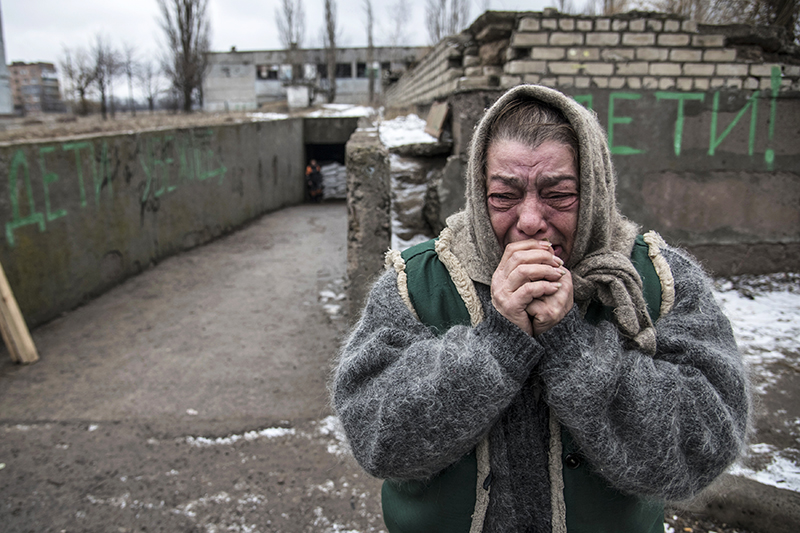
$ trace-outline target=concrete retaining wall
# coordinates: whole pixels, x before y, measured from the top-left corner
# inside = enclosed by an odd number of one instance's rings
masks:
[[[303,120],[293,119],[189,129],[154,131],[136,134],[96,137],[0,146],[0,183],[6,184],[0,192],[0,221],[4,222],[0,259],[29,327],[37,325],[79,304],[170,254],[204,243],[265,212],[304,201],[304,167]]]

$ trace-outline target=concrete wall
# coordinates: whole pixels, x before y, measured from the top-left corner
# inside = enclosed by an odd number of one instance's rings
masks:
[[[304,161],[303,120],[296,119],[188,129],[152,131],[135,134],[84,138],[0,146],[0,220],[5,226],[0,248],[0,260],[28,324],[33,327],[94,296],[170,254],[202,244],[267,211],[302,202]]]
[[[391,195],[389,153],[381,144],[377,129],[357,129],[346,146],[348,227],[347,257],[348,291],[351,321],[357,320],[364,303],[369,288],[376,277],[382,270],[385,252],[389,249],[391,240]]]
[[[548,9],[543,13],[486,13],[460,36],[444,41],[386,93],[387,104],[403,108],[416,107],[422,114],[434,100],[449,102],[453,158],[439,188],[443,194],[460,188],[446,180],[460,180],[469,139],[484,110],[508,88],[521,83],[538,83],[558,88],[596,112],[606,130],[619,178],[618,197],[622,211],[645,228],[660,231],[668,241],[687,247],[713,272],[726,275],[800,269],[800,149],[797,126],[800,121],[800,55],[771,29],[736,26],[698,26],[695,22],[664,14],[631,13],[609,17],[569,16]],[[442,219],[460,204],[451,197],[442,197]]]

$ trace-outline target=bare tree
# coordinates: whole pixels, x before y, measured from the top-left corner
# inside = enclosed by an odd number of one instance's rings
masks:
[[[122,48],[121,57],[121,67],[127,79],[128,85],[128,106],[132,116],[136,116],[136,112],[133,95],[133,80],[136,75],[138,68],[135,56],[136,56],[136,47],[131,43],[124,43]]]
[[[450,0],[450,3],[446,0],[426,0],[426,15],[428,36],[430,44],[434,45],[447,36],[456,34],[466,26],[469,18],[469,0]]]
[[[61,69],[68,83],[68,89],[72,94],[72,98],[77,97],[78,104],[76,113],[82,116],[88,114],[88,107],[87,94],[90,88],[95,81],[96,71],[90,57],[89,53],[84,49],[78,48],[74,52],[65,46],[62,59],[60,61]]]
[[[584,6],[583,13],[589,15],[594,15],[598,14],[605,15],[611,15],[627,11],[629,7],[629,0],[589,0]],[[649,1],[645,0],[642,3]]]
[[[280,9],[276,8],[275,13],[275,18],[280,40],[286,50],[290,49],[293,45],[297,47],[302,47],[305,29],[305,13],[302,0],[282,0],[282,4]]]
[[[155,103],[158,96],[162,92],[161,78],[157,67],[150,60],[140,63],[137,75],[139,86],[144,94],[148,104],[148,108],[152,114],[154,111]]]
[[[367,33],[367,58],[366,73],[368,77],[368,100],[369,104],[373,104],[375,97],[375,79],[373,66],[374,60],[374,45],[373,34],[374,20],[371,0],[363,0],[365,15],[366,19],[365,22]]]
[[[101,113],[104,120],[106,120],[108,115],[108,97],[114,77],[116,73],[118,62],[116,56],[116,52],[101,34],[96,34],[95,43],[92,49],[92,55],[95,72],[94,81],[100,96]],[[113,92],[111,92],[112,98],[113,101]]]
[[[785,28],[790,38],[796,42],[800,42],[800,0],[708,0],[712,5],[708,11],[708,21],[714,23],[741,23],[774,26]]]
[[[305,30],[305,13],[302,0],[282,0],[281,8],[275,10],[275,19],[278,30],[280,40],[287,52],[288,61],[292,66],[292,81],[302,78],[302,67],[298,55],[298,50],[302,48]]]
[[[337,8],[335,0],[325,0],[324,4],[325,8],[325,26],[324,43],[326,58],[328,83],[327,100],[328,104],[334,102],[336,94],[336,12]]]
[[[184,113],[192,110],[192,98],[196,93],[202,106],[202,85],[208,66],[207,54],[210,48],[210,24],[207,13],[207,0],[158,0],[161,13],[160,23],[166,38],[167,50],[162,63],[162,69],[176,90],[181,94]]]
[[[387,36],[387,41],[390,46],[399,46],[408,41],[408,36],[406,31],[407,25],[410,19],[410,3],[405,0],[397,0],[393,3],[389,4],[385,4],[388,14],[388,28],[384,28],[383,34]]]

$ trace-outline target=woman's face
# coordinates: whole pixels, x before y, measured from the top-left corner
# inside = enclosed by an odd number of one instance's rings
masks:
[[[528,239],[547,240],[551,243],[555,254],[565,262],[570,258],[577,229],[579,202],[579,178],[573,152],[567,145],[557,142],[546,142],[534,149],[521,142],[505,140],[499,140],[491,143],[488,149],[486,168],[487,190],[487,205],[491,225],[498,240],[504,248],[510,243]]]

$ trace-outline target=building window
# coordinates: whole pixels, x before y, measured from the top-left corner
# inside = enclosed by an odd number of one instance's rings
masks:
[[[352,78],[352,65],[349,63],[336,63],[336,78]]]
[[[256,65],[256,71],[257,79],[262,80],[279,80],[279,66],[275,65]]]
[[[361,62],[357,63],[357,70],[356,77],[359,78],[366,78],[367,76],[367,67],[366,63],[359,63]]]

